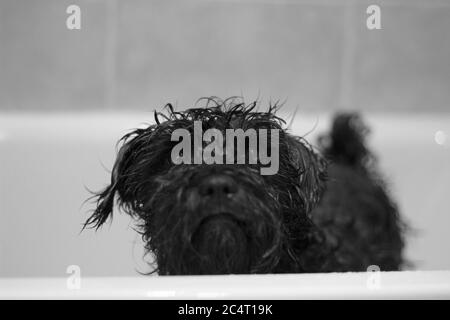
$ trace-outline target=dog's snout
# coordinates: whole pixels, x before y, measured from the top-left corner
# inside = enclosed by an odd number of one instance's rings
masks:
[[[208,197],[230,197],[234,195],[237,191],[237,185],[233,178],[225,175],[218,174],[212,175],[205,178],[202,182],[199,188],[199,192],[201,196]]]

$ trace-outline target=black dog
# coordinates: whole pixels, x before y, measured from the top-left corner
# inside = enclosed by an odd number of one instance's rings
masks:
[[[277,106],[271,106],[267,112],[256,112],[256,103],[248,105],[234,99],[222,101],[216,98],[208,98],[206,107],[177,112],[169,104],[167,114],[155,113],[156,124],[125,134],[112,172],[111,183],[105,190],[97,194],[97,207],[85,225],[98,228],[111,216],[117,193],[119,206],[128,214],[138,219],[147,251],[155,255],[157,266],[156,271],[162,275],[199,274],[286,273],[345,271],[365,271],[369,265],[377,265],[382,270],[397,270],[401,267],[403,246],[402,225],[396,208],[374,168],[374,159],[364,145],[365,127],[356,115],[346,114],[338,116],[328,137],[323,139],[323,157],[317,154],[304,138],[293,136],[283,129],[284,121],[276,116]],[[261,164],[174,164],[170,154],[177,143],[171,139],[174,129],[185,129],[193,135],[194,121],[201,121],[203,132],[212,127],[223,132],[227,129],[279,129],[279,169],[275,175],[260,175]]]

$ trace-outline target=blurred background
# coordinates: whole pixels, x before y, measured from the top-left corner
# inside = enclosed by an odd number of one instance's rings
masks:
[[[373,128],[372,145],[379,157],[381,166],[403,213],[414,229],[408,237],[407,256],[416,269],[450,269],[450,206],[448,202],[450,187],[450,0],[402,0],[380,1],[334,0],[187,0],[183,1],[117,0],[0,0],[0,276],[62,276],[69,265],[80,265],[85,275],[136,275],[136,269],[147,271],[141,264],[140,240],[127,217],[116,215],[112,226],[97,234],[87,231],[80,234],[80,226],[92,206],[82,204],[89,195],[84,186],[97,190],[107,184],[115,153],[114,144],[128,130],[152,119],[151,111],[171,102],[181,109],[193,105],[199,97],[212,95],[223,97],[242,95],[249,101],[258,98],[263,102],[280,100],[286,101],[283,112],[291,114],[300,109],[293,127],[295,133],[304,134],[316,127],[315,133],[326,129],[328,114],[341,109],[361,110]],[[66,27],[67,7],[73,3],[81,8],[81,30],[70,30]],[[381,7],[381,30],[368,30],[366,9],[372,3]]]
[[[369,110],[396,112],[424,111],[447,112],[450,95],[450,0],[359,1],[351,0],[258,0],[160,1],[138,0],[119,1],[115,0],[0,0],[0,108],[6,110],[59,110],[130,109],[151,110],[170,101],[186,105],[192,104],[200,96],[216,95],[222,97],[239,94],[252,98],[256,97],[288,100],[288,105],[314,110],[348,107]],[[368,30],[366,26],[366,7],[375,3],[381,7],[382,30]],[[71,3],[81,7],[81,30],[68,30],[65,23],[68,16],[66,9]]]

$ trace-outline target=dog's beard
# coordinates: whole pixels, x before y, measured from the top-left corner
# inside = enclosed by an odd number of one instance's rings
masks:
[[[226,213],[219,213],[210,215],[203,219],[194,232],[191,241],[193,247],[199,256],[198,262],[202,262],[197,267],[201,273],[211,270],[215,272],[220,272],[221,268],[227,270],[231,273],[244,273],[250,269],[250,256],[249,249],[250,245],[245,225],[230,214]]]
[[[148,243],[147,249],[153,252],[156,256],[159,274],[224,274],[267,273],[274,269],[280,259],[282,243],[280,211],[273,195],[265,188],[251,190],[250,186],[264,186],[261,177],[247,168],[234,168],[221,171],[221,174],[230,174],[240,186],[240,192],[232,199],[205,199],[199,196],[193,183],[196,173],[201,172],[204,177],[208,175],[201,167],[195,168],[176,167],[174,175],[168,174],[158,190],[146,206],[149,215],[144,226],[144,239]]]

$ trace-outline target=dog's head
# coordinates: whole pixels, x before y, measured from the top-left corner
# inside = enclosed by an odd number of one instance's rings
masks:
[[[213,274],[236,273],[264,273],[282,271],[281,265],[286,263],[291,266],[290,271],[298,271],[301,266],[299,255],[309,244],[313,227],[308,217],[309,212],[317,202],[322,191],[325,168],[324,162],[303,139],[289,134],[283,129],[284,121],[275,115],[277,107],[272,105],[267,112],[256,112],[256,103],[248,105],[234,99],[222,101],[215,98],[207,98],[205,107],[176,112],[169,104],[165,113],[155,113],[155,123],[143,129],[137,129],[122,138],[122,143],[112,172],[110,185],[97,195],[97,207],[85,225],[98,228],[111,216],[117,193],[119,206],[127,213],[138,219],[147,250],[155,255],[159,274]],[[247,135],[239,150],[238,138],[226,135],[231,128],[235,132],[256,133],[256,137]],[[267,165],[267,155],[278,161],[276,171],[271,174],[261,174]],[[230,162],[234,157],[235,163]]]

